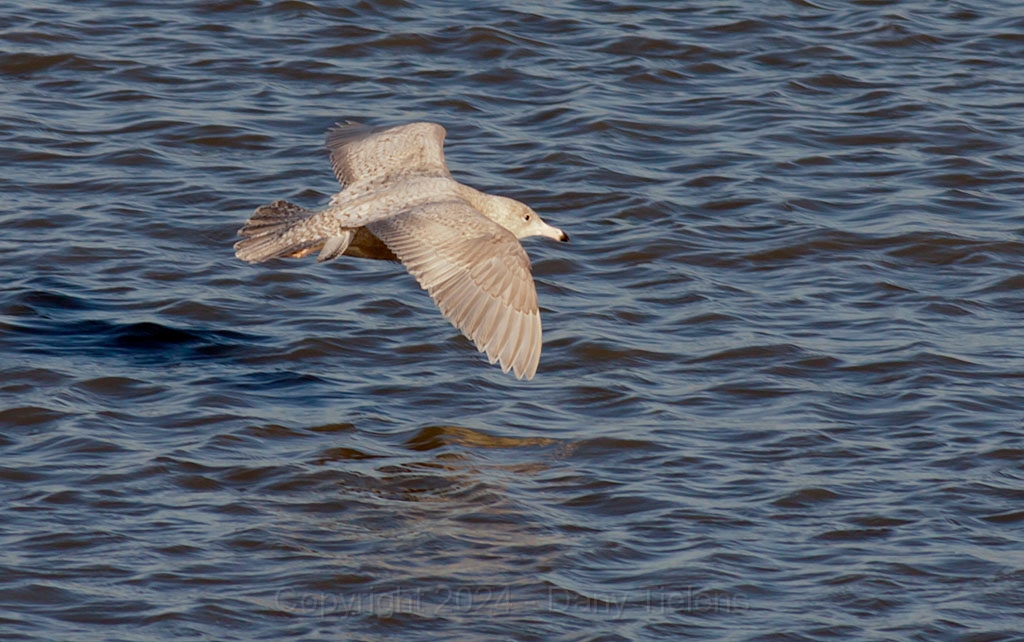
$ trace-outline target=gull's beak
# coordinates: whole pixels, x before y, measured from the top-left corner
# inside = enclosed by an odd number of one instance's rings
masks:
[[[545,226],[540,235],[550,238],[560,242],[568,242],[570,236],[560,229],[545,223]]]

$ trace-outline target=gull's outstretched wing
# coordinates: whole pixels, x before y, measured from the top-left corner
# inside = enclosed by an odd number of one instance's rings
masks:
[[[375,128],[362,124],[348,121],[331,127],[327,132],[326,146],[330,153],[331,164],[339,181],[345,187],[365,181],[385,182],[395,177],[418,175],[450,177],[443,155],[444,128],[436,123],[420,122],[383,128]]]
[[[527,254],[513,234],[484,216],[463,200],[452,200],[427,204],[368,224],[367,228],[390,248],[433,299],[445,317],[486,354],[492,363],[499,361],[505,373],[511,368],[517,377],[531,379],[536,372],[541,350],[541,324],[535,288]]]

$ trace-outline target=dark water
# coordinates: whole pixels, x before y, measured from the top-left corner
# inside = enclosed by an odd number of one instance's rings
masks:
[[[339,3],[224,1],[175,3],[45,2],[0,4],[0,193],[0,638],[7,640],[386,640],[1020,640],[1024,621],[1024,5],[1017,2],[707,2]],[[537,378],[526,384],[489,366],[397,265],[351,260],[246,266],[231,254],[235,231],[255,206],[280,197],[316,207],[337,189],[320,145],[327,125],[344,117],[380,124],[428,118],[449,129],[448,161],[456,176],[475,187],[520,198],[573,236],[569,246],[528,239],[545,320],[545,348]]]

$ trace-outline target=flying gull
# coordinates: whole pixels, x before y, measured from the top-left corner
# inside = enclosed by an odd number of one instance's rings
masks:
[[[343,188],[324,209],[310,210],[282,200],[258,208],[238,233],[243,238],[233,246],[237,257],[252,264],[282,257],[301,258],[318,251],[318,263],[342,256],[401,261],[450,322],[487,355],[491,363],[499,362],[505,373],[511,368],[517,378],[531,379],[536,372],[541,351],[541,323],[529,258],[517,239],[541,235],[560,241],[569,241],[568,234],[544,222],[530,207],[512,199],[482,192],[453,180],[443,157],[444,127],[424,121],[380,129],[349,121],[329,128],[326,144],[334,171]]]

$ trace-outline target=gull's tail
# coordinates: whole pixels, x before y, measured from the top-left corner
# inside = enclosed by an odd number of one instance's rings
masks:
[[[282,200],[258,208],[238,233],[243,239],[234,244],[235,254],[239,259],[252,263],[262,262],[274,258],[301,258],[319,250],[318,262],[326,261],[341,255],[347,248],[353,235],[351,231],[345,229],[337,236],[325,234],[322,226],[315,224],[313,218],[318,212]]]

